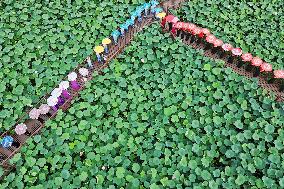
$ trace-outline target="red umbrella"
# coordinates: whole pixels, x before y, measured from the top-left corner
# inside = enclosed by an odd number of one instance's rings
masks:
[[[262,63],[264,64],[261,64],[260,68],[260,72],[271,72],[273,69],[271,64],[267,63]]]
[[[173,15],[170,15],[166,16],[166,22],[170,22],[175,23],[178,21],[178,18]]]
[[[179,19],[173,15],[169,15],[165,17],[163,25],[165,25],[166,22],[173,23],[177,23]]]
[[[171,21],[174,23],[178,22],[180,20],[178,19],[180,18],[176,17]]]
[[[171,23],[171,25],[177,22],[178,22],[179,19],[173,15],[170,15],[166,16],[163,20],[161,24],[163,28],[164,26],[165,28],[166,23]],[[173,28],[170,27],[169,29],[171,30]]]
[[[283,80],[284,76],[284,70],[274,70],[273,74],[274,72],[274,78],[282,78]]]
[[[187,31],[190,32],[192,32],[197,26],[196,25],[192,23],[188,23]]]
[[[182,29],[183,31],[187,31],[188,25],[188,23],[183,23]]]
[[[171,15],[167,15],[166,18],[167,22],[168,21],[174,18],[176,16],[169,14]]]
[[[174,24],[171,32],[175,34],[176,34],[177,29],[178,30],[182,30],[180,29],[182,28],[184,23],[182,22],[178,22]]]
[[[198,35],[202,32],[201,28],[197,27],[195,27],[192,31],[193,36],[194,35]]]
[[[174,28],[179,29],[181,29],[183,27],[184,23],[182,22],[178,22],[174,24]]]
[[[161,23],[162,27],[165,27],[165,22],[166,24],[167,18],[169,16],[165,16],[167,17],[164,17]]]
[[[207,28],[203,28],[202,27],[201,32],[199,35],[200,38],[202,38],[209,35],[210,34],[210,30],[207,29]]]

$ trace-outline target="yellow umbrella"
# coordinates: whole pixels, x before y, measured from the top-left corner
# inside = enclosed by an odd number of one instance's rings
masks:
[[[102,40],[102,44],[105,45],[107,45],[111,43],[111,40],[108,38],[106,38]]]
[[[104,52],[104,47],[102,46],[96,46],[94,49],[94,50],[96,54],[100,54],[100,53]]]
[[[164,12],[160,12],[162,13],[158,13],[156,16],[161,19],[163,19],[166,15],[166,13]]]

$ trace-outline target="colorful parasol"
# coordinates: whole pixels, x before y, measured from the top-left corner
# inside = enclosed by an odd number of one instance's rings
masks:
[[[111,40],[108,38],[106,38],[102,40],[102,44],[105,45],[107,45],[111,43]]]
[[[164,12],[160,12],[162,13],[158,13],[156,16],[161,19],[163,19],[166,15],[166,13]]]
[[[104,47],[102,46],[96,46],[94,49],[94,50],[96,54],[100,54],[100,53],[104,52]]]

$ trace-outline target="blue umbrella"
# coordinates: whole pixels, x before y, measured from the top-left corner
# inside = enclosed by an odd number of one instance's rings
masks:
[[[142,8],[143,10],[143,5],[139,6],[137,6],[135,10],[135,12],[139,12],[141,9]]]
[[[144,4],[140,6],[137,6],[135,10],[137,13],[142,13],[144,10]]]
[[[151,4],[149,3],[144,3],[143,7],[145,12],[145,16],[149,15],[148,14],[148,11],[151,6]]]
[[[138,12],[141,13],[145,10],[144,6],[140,6],[138,9]]]
[[[126,26],[124,25],[126,24],[122,24],[121,26],[120,24],[120,32],[123,37],[124,35]]]
[[[135,11],[134,10],[133,15],[136,15],[138,18],[141,13],[139,9],[139,7],[137,7]]]
[[[150,2],[151,4],[151,11],[153,14],[153,9],[156,8],[157,4],[158,5],[160,4],[156,1],[154,0]]]
[[[135,21],[135,20],[137,16],[136,12],[134,15],[134,12],[131,16],[131,20]]]
[[[112,36],[117,36],[117,38],[120,34],[121,33],[117,30],[115,30],[112,32]]]
[[[129,21],[127,19],[125,23],[124,22],[125,31],[128,31],[129,26],[131,25]]]
[[[144,8],[143,7],[139,7],[137,11],[138,19],[139,23],[140,22],[142,21],[142,13],[144,10]]]
[[[151,12],[155,14],[155,15],[161,12],[163,12],[163,9],[160,7],[153,9],[153,12]]]
[[[134,24],[134,20],[130,19],[129,18],[126,22],[127,27],[135,25]]]
[[[7,148],[11,146],[14,140],[11,136],[6,136],[2,139],[1,144],[4,148]]]
[[[158,1],[154,0],[153,0],[149,3],[153,6],[155,6],[159,5]]]
[[[144,3],[143,8],[144,6],[144,9],[150,8],[151,6],[151,4],[149,3]]]

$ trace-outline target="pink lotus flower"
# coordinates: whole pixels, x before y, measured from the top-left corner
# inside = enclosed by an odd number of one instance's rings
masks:
[[[284,70],[276,70],[272,73],[274,73],[274,78],[282,78],[283,80],[284,76]]]
[[[210,33],[210,30],[206,28],[202,28],[202,33],[206,35],[207,37]]]
[[[25,133],[27,129],[27,128],[26,124],[20,123],[22,124],[18,124],[15,128],[15,130],[16,134],[21,135]]]
[[[230,44],[226,43],[222,45],[222,49],[225,51],[231,51],[233,48],[234,47]]]
[[[214,47],[218,47],[223,45],[223,41],[219,39],[217,39],[213,42],[214,46]]]
[[[244,53],[246,54],[242,54],[242,60],[246,62],[248,62],[252,60],[253,56],[249,53]]]
[[[206,37],[206,41],[209,43],[212,43],[213,44],[216,39],[217,38],[213,35],[211,34]]]
[[[258,57],[254,57],[251,62],[252,65],[255,66],[259,66],[264,62]]]
[[[232,54],[236,56],[240,56],[242,53],[242,52],[241,48],[234,48],[230,51],[232,51]]]
[[[41,114],[47,114],[49,112],[50,108],[47,104],[42,104],[39,108],[40,115]]]
[[[40,111],[38,109],[34,108],[29,112],[29,117],[32,119],[38,119],[39,115],[40,115]]]
[[[268,63],[264,63],[260,65],[260,72],[271,72],[272,70],[272,65]]]

